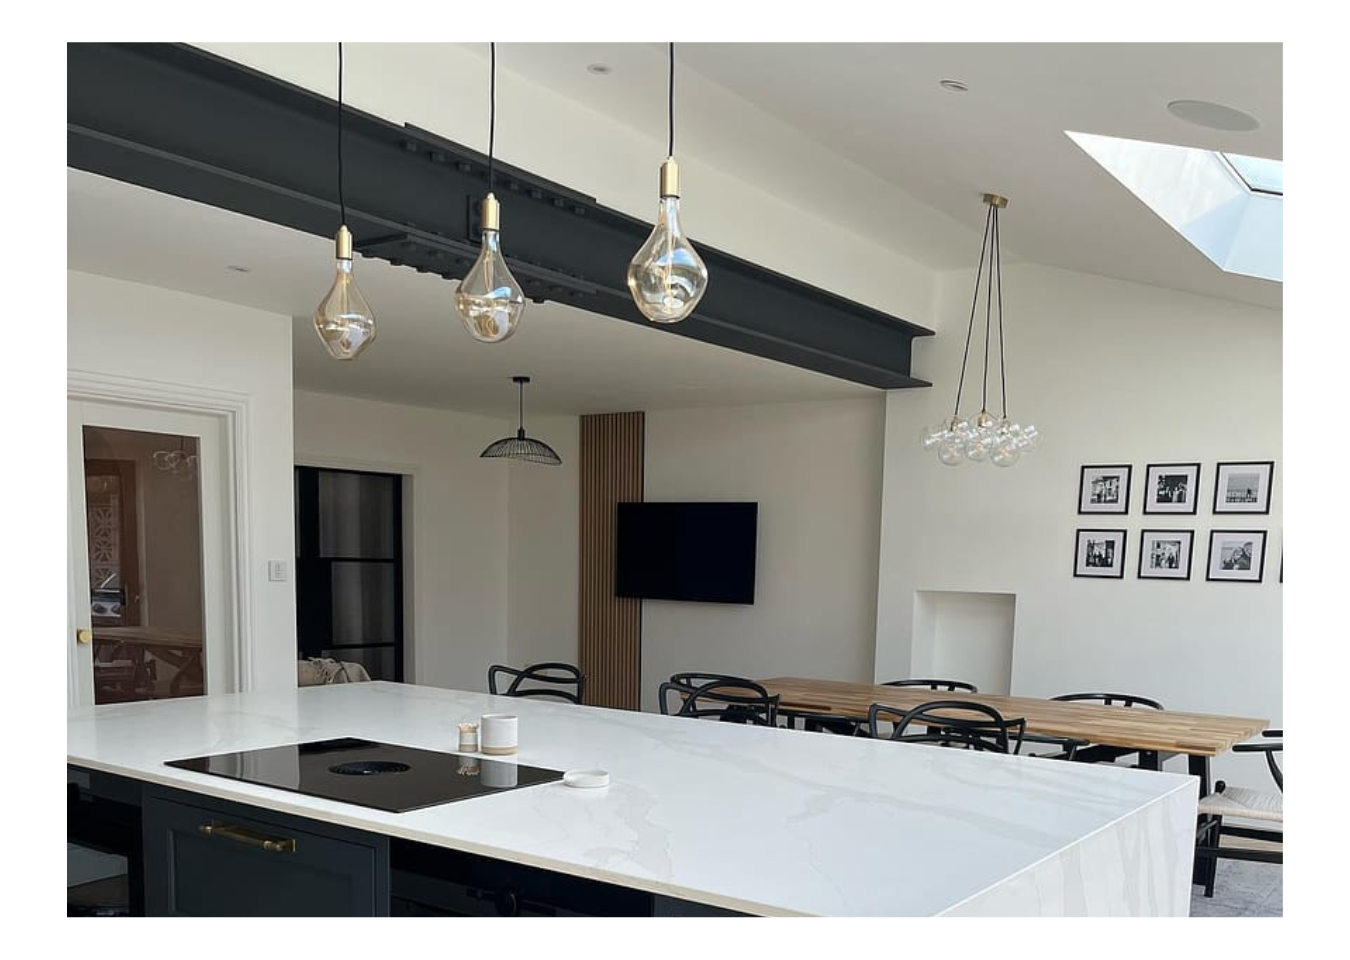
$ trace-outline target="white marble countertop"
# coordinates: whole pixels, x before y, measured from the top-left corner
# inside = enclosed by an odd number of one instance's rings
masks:
[[[68,763],[325,821],[593,878],[706,904],[768,915],[935,915],[949,910],[1135,812],[1195,787],[1186,775],[947,750],[817,733],[769,729],[381,682],[103,706],[69,714]],[[611,786],[590,791],[550,784],[395,814],[167,767],[171,759],[348,736],[456,753],[458,723],[491,711],[519,715],[520,762],[560,770],[602,768],[612,773]]]

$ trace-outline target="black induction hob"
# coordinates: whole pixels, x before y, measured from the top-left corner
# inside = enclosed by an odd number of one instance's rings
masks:
[[[561,780],[562,772],[531,766],[351,738],[343,738],[169,761],[168,766],[388,811],[401,812]]]

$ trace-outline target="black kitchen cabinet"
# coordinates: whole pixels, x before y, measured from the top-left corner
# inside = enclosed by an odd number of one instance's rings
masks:
[[[68,839],[127,856],[132,914],[167,916],[731,916],[734,912],[666,897],[596,880],[364,831],[70,765]]]
[[[145,910],[150,916],[380,916],[389,914],[389,861],[386,837],[193,794],[146,787],[142,810],[145,874]]]

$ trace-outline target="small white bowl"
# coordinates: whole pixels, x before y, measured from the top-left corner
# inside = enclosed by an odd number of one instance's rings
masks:
[[[607,771],[595,769],[564,772],[563,780],[564,784],[572,787],[587,788],[607,787],[610,782],[610,776]]]

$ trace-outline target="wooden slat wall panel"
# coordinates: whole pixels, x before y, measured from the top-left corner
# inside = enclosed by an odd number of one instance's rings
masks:
[[[581,416],[580,421],[580,492],[579,665],[587,675],[586,704],[637,710],[640,698],[641,600],[615,597],[615,533],[616,503],[643,500],[644,440],[644,414],[640,412]]]

